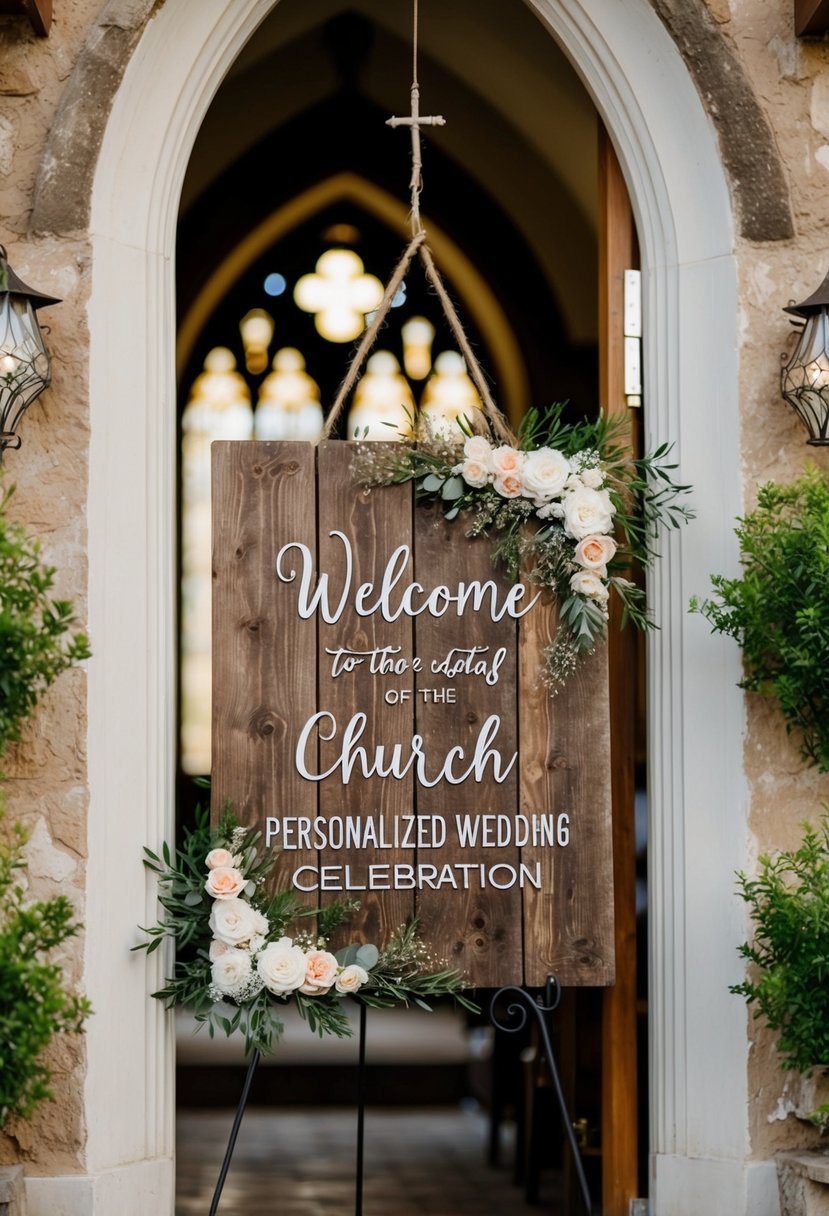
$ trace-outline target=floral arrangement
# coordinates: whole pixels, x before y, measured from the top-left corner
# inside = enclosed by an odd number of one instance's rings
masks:
[[[413,1003],[428,1010],[430,999],[449,995],[467,1009],[478,1010],[463,994],[463,975],[435,959],[420,936],[417,920],[398,928],[382,951],[372,944],[355,942],[333,953],[328,942],[358,909],[358,902],[333,902],[322,908],[305,908],[291,890],[274,890],[268,881],[275,857],[261,848],[261,831],[242,827],[228,809],[215,831],[210,828],[207,811],[198,810],[193,829],[185,829],[182,847],[174,852],[165,842],[161,857],[145,848],[144,865],[158,875],[164,916],[157,925],[145,931],[150,939],[134,948],[152,953],[170,936],[179,948],[173,975],[154,996],[170,1007],[181,1005],[191,1009],[212,1038],[216,1030],[244,1033],[246,1051],[270,1052],[284,1032],[280,1011],[291,998],[313,1031],[347,1038],[353,1032],[340,1000],[349,995],[374,1008]],[[297,921],[316,919],[316,925],[288,937],[288,931]]]
[[[512,579],[523,573],[559,600],[559,634],[546,650],[543,677],[551,693],[559,692],[583,655],[591,653],[606,630],[611,592],[617,594],[623,606],[622,624],[629,620],[640,629],[654,627],[645,607],[645,591],[626,576],[635,564],[648,568],[656,556],[653,546],[661,524],[674,528],[694,515],[690,508],[674,501],[691,489],[671,480],[676,465],[667,463],[670,447],[667,443],[643,458],[633,459],[624,441],[625,418],[564,423],[564,405],[555,405],[542,414],[532,409],[524,418],[514,445],[493,442],[488,436],[474,433],[468,419],[458,419],[457,431],[416,426],[417,441],[359,447],[353,468],[357,481],[368,488],[415,480],[418,500],[441,503],[447,520],[464,513],[468,522],[467,536],[492,535],[494,561],[503,564]]]

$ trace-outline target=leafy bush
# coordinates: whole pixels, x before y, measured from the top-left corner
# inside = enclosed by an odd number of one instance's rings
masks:
[[[82,633],[70,634],[74,611],[67,601],[50,599],[49,593],[54,583],[55,568],[42,564],[39,542],[28,536],[23,528],[7,519],[7,509],[13,488],[5,492],[0,499],[0,757],[8,744],[19,739],[22,723],[31,715],[40,696],[63,670],[90,655],[87,637]]]
[[[0,1039],[0,1128],[12,1117],[29,1118],[38,1102],[52,1095],[49,1085],[50,1074],[40,1055],[56,1033],[78,1033],[91,1008],[85,999],[65,990],[60,965],[48,958],[50,952],[77,933],[80,927],[73,919],[73,910],[67,898],[61,895],[46,901],[27,903],[21,879],[25,864],[23,852],[27,837],[21,826],[16,825],[0,839]]]
[[[779,1033],[778,1047],[783,1057],[783,1066],[805,1072],[815,1066],[829,1066],[829,819],[825,814],[817,828],[805,823],[802,843],[796,851],[760,857],[758,877],[738,876],[740,895],[750,908],[755,927],[754,941],[740,946],[740,953],[757,968],[744,982],[729,989],[745,997],[757,1018],[763,1018],[768,1026]]]
[[[777,700],[786,719],[787,731],[800,731],[802,757],[818,765],[821,772],[829,771],[829,514],[829,477],[811,467],[793,485],[782,487],[770,482],[759,490],[757,509],[740,520],[736,532],[741,547],[742,578],[711,577],[716,597],[701,604],[692,600],[692,610],[702,611],[715,630],[736,638],[743,650],[745,677],[739,686]]]

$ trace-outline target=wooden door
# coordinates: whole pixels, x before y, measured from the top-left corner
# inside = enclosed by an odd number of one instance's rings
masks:
[[[616,984],[604,992],[602,1016],[602,1183],[604,1216],[629,1216],[630,1200],[639,1195],[638,1168],[637,967],[636,937],[635,752],[636,692],[638,680],[637,643],[634,629],[619,630],[619,602],[613,605],[609,627],[611,745],[615,903]],[[639,448],[638,412],[628,406],[624,381],[624,270],[639,268],[638,244],[630,201],[620,166],[605,129],[600,128],[599,151],[599,365],[601,406],[612,415],[629,415],[632,448]]]

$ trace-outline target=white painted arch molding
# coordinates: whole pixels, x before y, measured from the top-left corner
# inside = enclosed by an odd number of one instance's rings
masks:
[[[744,783],[740,767],[742,718],[733,659],[684,608],[688,593],[707,586],[707,570],[731,564],[730,521],[739,508],[736,379],[736,294],[729,198],[714,135],[676,49],[646,0],[532,0],[533,9],[579,70],[612,135],[633,197],[643,251],[649,439],[677,439],[682,478],[697,485],[698,522],[670,551],[650,589],[663,629],[652,644],[650,659],[651,750],[652,1108],[656,1216],[698,1216],[699,1211],[744,1212],[773,1216],[767,1168],[748,1168],[745,1017],[727,995],[742,929],[731,895],[731,874],[745,859]],[[137,863],[142,845],[168,834],[173,816],[175,535],[174,244],[180,186],[198,128],[221,81],[274,0],[177,0],[157,8],[129,61],[106,125],[92,193],[90,544],[90,626],[97,643],[89,674],[90,864],[86,974],[90,998],[108,1016],[92,1019],[88,1037],[86,1178],[36,1180],[30,1189],[33,1215],[111,1216],[116,1193],[118,1216],[172,1212],[173,1052],[169,1023],[148,994],[156,984],[157,964],[130,953],[135,923],[151,915],[154,896]]]

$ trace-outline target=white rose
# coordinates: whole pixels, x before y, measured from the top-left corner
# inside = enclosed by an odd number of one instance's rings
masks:
[[[608,599],[608,588],[597,574],[587,570],[574,573],[570,580],[570,587],[573,592],[595,600],[602,604],[606,603]]]
[[[464,447],[464,455],[467,461],[473,461],[484,466],[488,470],[492,470],[492,448],[488,440],[483,435],[475,435],[467,438]]]
[[[236,860],[232,854],[226,849],[222,848],[215,848],[209,852],[205,860],[205,864],[208,869],[213,869],[219,867],[230,867],[237,864]]]
[[[590,535],[581,540],[576,547],[574,555],[576,562],[587,569],[592,571],[605,578],[607,564],[614,556],[617,548],[616,543],[612,537],[599,535]]]
[[[601,491],[582,486],[564,497],[564,529],[569,535],[578,540],[594,534],[604,534],[611,530],[614,510],[607,490]]]
[[[487,485],[490,479],[490,472],[488,466],[482,462],[467,458],[460,467],[460,474],[468,485],[478,488]]]
[[[589,488],[596,489],[600,489],[604,483],[604,476],[601,470],[596,467],[590,467],[581,471],[580,475],[582,483]]]
[[[255,934],[249,939],[248,948],[252,954],[256,954],[263,949],[266,943],[266,937],[262,934]]]
[[[251,974],[251,960],[249,954],[245,951],[237,949],[228,949],[218,958],[214,961],[211,970],[212,982],[223,994],[231,997],[241,992],[249,981]]]
[[[525,492],[538,500],[545,501],[560,495],[571,472],[569,461],[559,450],[547,448],[542,448],[527,454],[521,472],[521,477]]]
[[[214,901],[209,921],[209,926],[215,938],[228,945],[235,946],[247,942],[254,933],[259,931],[257,927],[264,918],[246,902],[240,899],[228,899]]]
[[[355,993],[370,979],[366,970],[357,964],[353,964],[344,968],[336,979],[335,986],[337,992],[345,995]]]
[[[210,870],[205,884],[205,889],[212,898],[220,900],[234,899],[242,893],[248,882],[239,870],[231,866],[219,866]]]
[[[256,964],[258,973],[269,991],[278,996],[286,996],[302,986],[305,980],[306,970],[306,961],[304,952],[300,947],[294,946],[291,938],[283,937],[279,941],[269,943],[259,955]]]
[[[299,990],[306,995],[322,995],[327,992],[334,982],[339,965],[334,955],[326,951],[320,950],[311,950],[305,957],[306,970],[303,984]]]

